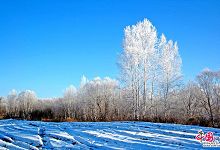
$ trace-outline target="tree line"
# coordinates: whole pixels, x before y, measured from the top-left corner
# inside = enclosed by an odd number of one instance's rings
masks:
[[[123,50],[119,58],[118,64],[120,71],[120,75],[118,79],[112,79],[108,77],[102,79],[98,77],[89,80],[83,75],[79,88],[72,86],[67,87],[62,97],[58,98],[43,99],[39,99],[34,91],[27,90],[19,93],[13,90],[5,97],[0,97],[0,117],[7,118],[15,118],[35,120],[54,121],[113,121],[122,120],[164,122],[201,125],[205,126],[220,127],[220,71],[212,71],[208,69],[204,69],[201,73],[196,76],[194,81],[190,81],[184,84],[181,70],[182,62],[179,52],[177,43],[171,40],[167,40],[166,36],[162,33],[159,37],[156,29],[149,20],[145,19],[143,21],[131,26],[127,26],[124,30]]]

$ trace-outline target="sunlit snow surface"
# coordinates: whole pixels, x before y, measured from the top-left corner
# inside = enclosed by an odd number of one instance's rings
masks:
[[[200,128],[205,132],[211,131],[216,136],[220,136],[220,129],[208,128],[196,126],[192,126],[169,124],[142,122],[80,122],[66,123],[68,122],[60,123],[31,121],[23,121],[8,119],[10,120],[0,120],[0,150],[9,149],[15,150],[18,149],[84,149],[152,149],[208,149],[203,147],[199,142],[195,140],[195,136]]]

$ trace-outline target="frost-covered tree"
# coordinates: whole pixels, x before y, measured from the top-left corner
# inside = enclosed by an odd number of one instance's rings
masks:
[[[154,70],[155,72],[156,66],[155,61],[157,57],[156,42],[157,44],[157,33],[155,28],[149,20],[145,19],[143,21],[131,26],[127,26],[124,31],[124,42],[123,46],[124,50],[121,56],[121,60],[118,62],[120,63],[122,80],[124,83],[128,91],[131,93],[129,97],[133,100],[133,108],[134,118],[138,119],[140,114],[140,109],[143,101],[145,110],[146,108],[146,101],[149,94],[148,83],[152,83],[153,79],[152,77]],[[141,99],[143,100],[141,103]]]
[[[76,102],[74,101],[76,101],[77,89],[72,85],[71,85],[65,89],[64,93],[63,104],[64,106],[65,118],[69,117],[74,118],[75,116],[75,106]]]
[[[19,104],[17,100],[17,91],[13,89],[12,92],[11,90],[7,97],[7,105],[6,109],[8,116],[10,113],[10,116],[17,116],[19,115],[18,108]]]
[[[112,109],[114,105],[116,108],[115,100],[116,102],[116,90],[118,86],[118,82],[115,80],[107,77],[103,79],[99,78],[101,77],[97,77],[92,80],[86,83],[80,90],[79,97],[81,100],[80,102],[84,104],[81,109],[83,109],[82,112],[86,115],[83,115],[85,120],[94,120],[92,121],[99,120],[107,120],[112,117]]]
[[[181,69],[182,61],[178,51],[178,46],[176,41],[175,43],[171,40],[170,39],[167,43],[166,37],[162,33],[160,40],[158,48],[160,53],[160,58],[158,63],[159,63],[161,71],[160,72],[160,90],[163,102],[164,108],[164,112],[162,112],[165,116],[165,118],[167,114],[170,108],[169,109],[170,106],[168,102],[170,94],[175,92],[176,87],[178,87],[181,76]]]
[[[183,121],[187,121],[185,122],[190,123],[194,121],[200,114],[201,105],[197,98],[199,93],[199,89],[197,85],[198,84],[192,81],[189,81],[186,85],[182,87],[180,91],[178,92],[176,106],[175,104],[176,110],[176,115],[172,115],[179,118]]]
[[[210,120],[213,127],[215,126],[215,118],[219,119],[220,111],[219,112],[220,104],[220,99],[219,95],[220,85],[220,72],[214,72],[208,69],[205,69],[202,73],[197,76],[197,81],[199,85],[200,91],[201,93],[199,98],[202,105],[206,111],[208,115]]]
[[[163,90],[164,99],[167,100],[168,94],[173,91],[174,88],[181,75],[181,59],[179,55],[177,43],[173,43],[171,40],[167,42],[165,37],[162,33],[161,39],[158,39],[156,29],[149,20],[145,19],[143,21],[131,26],[127,26],[124,31],[124,36],[123,51],[120,58],[119,62],[121,71],[121,80],[123,84],[127,91],[126,99],[132,103],[133,115],[133,119],[140,119],[140,116],[150,115],[148,114],[152,112],[152,108],[156,107],[153,100],[155,98],[159,96],[162,90],[158,88],[162,88]]]
[[[21,92],[18,96],[17,100],[18,100],[19,107],[18,111],[19,109],[19,116],[23,118],[27,118],[30,119],[30,114],[33,110],[35,105],[36,105],[37,101],[37,97],[34,91],[30,90],[28,90]]]

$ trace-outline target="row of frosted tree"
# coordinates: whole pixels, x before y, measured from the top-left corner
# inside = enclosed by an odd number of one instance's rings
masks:
[[[102,121],[125,120],[136,120],[160,122],[167,122],[187,124],[197,124],[207,126],[220,127],[220,71],[212,71],[208,69],[203,70],[194,80],[184,84],[181,69],[182,61],[179,54],[177,42],[167,39],[164,34],[159,37],[156,29],[149,20],[145,19],[144,21],[139,22],[135,25],[129,26],[124,29],[123,50],[119,58],[118,65],[120,69],[120,75],[118,80],[112,79],[107,77],[103,79],[96,77],[92,81],[83,76],[79,88],[76,88],[72,85],[65,89],[63,97],[47,99],[38,99],[34,91],[27,90],[19,93],[14,90],[11,91],[7,97],[0,98],[0,114],[6,118],[17,118],[34,120],[65,121]]]

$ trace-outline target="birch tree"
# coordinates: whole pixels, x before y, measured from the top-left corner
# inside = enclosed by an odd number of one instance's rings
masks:
[[[133,111],[134,117],[135,119],[139,119],[141,106],[141,99],[142,101],[144,106],[145,112],[146,110],[146,102],[148,94],[147,89],[148,91],[148,80],[153,78],[150,78],[150,74],[152,73],[153,68],[155,68],[155,64],[153,60],[156,58],[156,48],[155,50],[157,39],[157,33],[155,28],[149,20],[145,19],[143,20],[145,21],[139,22],[135,25],[129,26],[126,27],[124,31],[124,42],[123,46],[124,50],[121,56],[120,64],[121,70],[122,80],[130,93],[130,99],[133,100]]]
[[[169,96],[171,96],[170,94],[175,92],[174,90],[178,87],[181,75],[181,69],[182,61],[178,51],[178,46],[176,41],[175,43],[171,40],[168,41],[168,43],[164,34],[162,34],[160,39],[159,48],[161,54],[159,64],[160,62],[161,70],[160,85],[163,103],[164,107],[163,105],[164,110],[163,112],[165,119],[167,116],[168,112],[170,108],[170,105],[168,104]]]

